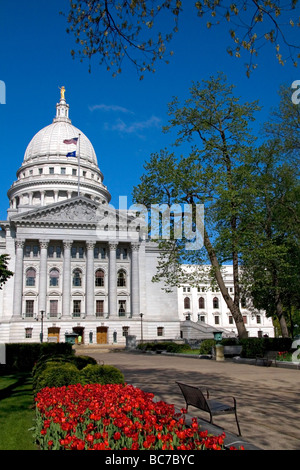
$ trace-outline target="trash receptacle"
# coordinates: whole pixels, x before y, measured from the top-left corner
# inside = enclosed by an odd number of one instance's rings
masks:
[[[66,343],[75,344],[75,341],[78,336],[78,334],[74,333],[65,333],[65,341]]]

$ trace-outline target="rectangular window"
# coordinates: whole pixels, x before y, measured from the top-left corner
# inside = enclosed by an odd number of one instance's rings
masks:
[[[49,246],[48,251],[48,256],[49,258],[53,258],[54,256],[54,246]]]
[[[84,248],[83,247],[80,247],[78,248],[79,258],[84,258]]]
[[[229,316],[229,324],[233,324],[234,322],[233,321],[233,317],[231,316]]]
[[[54,167],[50,167],[49,170],[49,174],[54,174]]]
[[[99,247],[95,247],[94,250],[94,258],[97,259],[99,258]]]
[[[58,311],[58,300],[50,300],[50,317],[57,317]]]
[[[128,326],[124,326],[123,328],[122,326],[122,335],[125,337],[127,337],[129,333],[129,328]]]
[[[77,248],[73,246],[72,245],[71,252],[71,256],[72,258],[76,258],[77,254]]]
[[[61,248],[62,247],[58,246],[56,248],[56,256],[57,258],[61,258]]]
[[[39,173],[40,175],[43,174],[43,168],[39,168]]]
[[[39,253],[39,247],[38,245],[34,245],[33,248],[33,255],[34,257],[38,257]]]
[[[77,175],[77,170],[76,169],[72,169],[72,175],[75,176]]]
[[[81,311],[81,300],[73,300],[73,315],[77,317],[80,317]]]
[[[31,247],[30,245],[26,245],[25,248],[24,253],[25,257],[30,257],[31,253]]]
[[[247,316],[245,315],[243,315],[243,320],[244,324],[247,324]]]
[[[161,336],[160,337],[164,336],[164,327],[157,327],[157,336]]]
[[[119,316],[125,316],[126,308],[126,300],[119,300],[118,303],[118,310]]]
[[[25,316],[28,317],[33,317],[34,309],[34,300],[26,300],[25,307]]]
[[[216,315],[214,318],[214,320],[215,324],[219,325],[219,319],[220,321],[219,316]]]
[[[25,338],[32,338],[32,328],[25,328]]]
[[[261,316],[260,315],[256,315],[256,318],[257,324],[261,324]]]
[[[96,316],[98,317],[103,316],[104,310],[104,300],[96,300]]]
[[[64,175],[66,174],[66,168],[62,167],[61,170],[61,174]]]

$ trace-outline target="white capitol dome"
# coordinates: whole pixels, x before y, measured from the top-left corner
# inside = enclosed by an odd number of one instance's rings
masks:
[[[38,158],[42,156],[66,156],[68,152],[77,150],[80,145],[80,158],[85,159],[97,164],[97,158],[93,147],[89,139],[77,128],[68,122],[61,121],[57,121],[40,130],[33,138],[30,142],[26,150],[24,157],[24,163],[34,158]],[[68,145],[64,143],[64,140],[68,140],[79,136],[80,140],[79,144],[75,145],[75,144]]]
[[[32,138],[25,151],[23,162],[17,173],[17,179],[8,191],[8,196],[10,200],[10,216],[17,212],[22,212],[34,209],[38,206],[43,206],[55,203],[80,195],[84,196],[101,203],[109,202],[111,197],[106,187],[103,183],[103,175],[98,166],[96,154],[92,144],[85,134],[71,123],[69,116],[69,106],[65,100],[65,90],[62,86],[60,102],[56,104],[56,116],[51,124],[43,128]]]

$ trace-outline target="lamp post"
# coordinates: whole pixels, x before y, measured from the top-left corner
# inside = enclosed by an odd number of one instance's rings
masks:
[[[143,342],[143,321],[142,323],[143,319],[143,313],[140,313],[141,321],[141,345]]]
[[[222,336],[222,331],[214,331],[214,338],[216,342],[216,348],[215,346],[216,354],[216,361],[223,361],[225,360],[224,353],[224,348],[221,344]]]
[[[43,341],[43,322],[44,312],[45,311],[41,310],[41,326],[40,339],[41,344]],[[37,316],[37,320],[38,322],[38,318]]]

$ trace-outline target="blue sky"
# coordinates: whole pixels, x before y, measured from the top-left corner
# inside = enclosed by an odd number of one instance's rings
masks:
[[[188,91],[193,81],[200,81],[223,71],[230,82],[236,86],[236,93],[244,101],[259,100],[262,109],[257,116],[257,122],[262,123],[268,119],[270,109],[278,104],[278,88],[283,83],[291,85],[293,81],[300,79],[300,70],[289,62],[284,66],[279,65],[270,46],[264,47],[256,60],[258,67],[249,80],[245,75],[244,56],[240,59],[229,57],[225,49],[231,42],[223,27],[208,30],[205,25],[195,14],[194,8],[187,8],[179,21],[179,30],[169,48],[175,51],[168,65],[161,62],[156,63],[156,74],[148,73],[141,82],[134,68],[129,64],[123,66],[123,72],[115,78],[93,59],[92,72],[88,72],[88,64],[71,58],[70,50],[75,46],[73,36],[66,33],[66,20],[59,12],[68,10],[69,0],[16,0],[12,2],[0,0],[0,79],[6,83],[6,105],[0,105],[0,156],[1,160],[0,185],[0,220],[6,220],[8,204],[7,191],[16,178],[16,172],[22,163],[26,148],[32,137],[42,128],[51,123],[55,115],[55,106],[59,99],[59,87],[64,85],[66,89],[66,99],[70,106],[70,117],[73,124],[84,132],[91,141],[96,151],[99,166],[104,175],[104,181],[112,195],[112,204],[118,208],[119,196],[127,196],[130,205],[133,186],[138,184],[143,170],[143,165],[152,153],[171,145],[174,136],[162,133],[162,126],[167,124],[167,105],[175,95],[182,100],[188,97]],[[295,40],[299,34],[299,28],[294,34]]]

